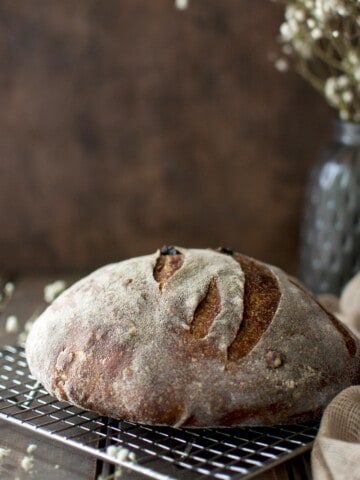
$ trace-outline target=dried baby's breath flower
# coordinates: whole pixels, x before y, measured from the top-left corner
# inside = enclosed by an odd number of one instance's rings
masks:
[[[287,56],[297,71],[318,91],[322,94],[329,104],[336,109],[342,119],[358,122],[360,117],[360,0],[274,0],[285,5],[285,18],[280,27],[280,40],[284,54],[284,47],[288,46],[293,50]],[[274,66],[279,70],[284,71],[278,68],[277,61]]]
[[[20,464],[22,469],[26,472],[31,473],[33,472],[34,468],[34,457],[31,455],[25,455],[22,459]]]
[[[275,61],[275,67],[278,71],[283,72],[287,71],[289,67],[289,65],[286,59],[282,58],[280,58]]]
[[[4,287],[4,292],[6,296],[10,296],[14,293],[15,287],[14,283],[10,282],[7,282]]]
[[[23,330],[18,336],[18,343],[23,345],[26,341],[28,335],[35,321],[41,312],[38,308],[26,322]]]
[[[62,280],[58,280],[54,282],[45,286],[44,289],[44,298],[47,303],[52,303],[55,299],[58,296],[65,290],[66,286],[66,282]]]
[[[1,459],[5,457],[10,455],[11,451],[11,449],[2,447],[0,447],[0,459]]]
[[[115,459],[119,461],[127,461],[132,463],[136,463],[136,457],[135,453],[130,451],[126,448],[121,446],[111,445],[106,448],[106,454]],[[100,475],[96,480],[113,480],[122,476],[122,468],[117,465],[115,472],[111,475],[107,477]]]
[[[177,9],[181,10],[185,10],[188,6],[188,0],[175,0],[175,5]]]
[[[1,286],[0,287],[0,311],[4,310],[7,303],[10,299],[10,298],[13,294],[15,289],[15,285],[11,282],[8,282]]]
[[[35,444],[29,444],[27,448],[26,453],[31,454],[37,449],[37,445]]]
[[[282,50],[285,55],[291,55],[293,52],[294,51],[292,46],[289,44],[285,44],[282,46]]]
[[[360,112],[360,0],[271,0],[285,5],[284,21],[281,25],[279,38],[282,45],[282,52],[289,58],[297,71],[325,98],[329,105],[336,109],[340,117],[350,121],[359,122]],[[281,57],[273,60],[275,68],[282,72],[288,71],[289,61]],[[178,9],[182,10],[188,7],[189,0],[175,0],[175,4]],[[346,85],[342,84],[344,75],[348,81]],[[338,78],[338,83],[334,82]]]
[[[18,318],[14,315],[9,315],[6,320],[5,331],[8,333],[17,333],[19,330]]]
[[[354,97],[353,93],[349,90],[344,92],[343,91],[342,97],[343,101],[348,104],[352,102],[354,98]]]

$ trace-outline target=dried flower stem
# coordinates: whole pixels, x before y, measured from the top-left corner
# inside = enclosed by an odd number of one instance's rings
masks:
[[[315,88],[318,92],[322,94],[328,103],[337,110],[341,118],[355,122],[360,122],[360,0],[273,0],[285,5],[285,20],[280,29],[282,43],[291,47],[283,51],[290,52],[289,59],[294,65],[295,70]]]

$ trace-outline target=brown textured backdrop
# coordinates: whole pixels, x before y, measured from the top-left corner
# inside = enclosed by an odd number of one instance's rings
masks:
[[[226,245],[294,271],[296,263],[299,218],[305,177],[316,153],[327,137],[332,115],[319,97],[295,74],[279,74],[268,59],[268,54],[277,50],[276,35],[282,16],[281,8],[266,0],[194,0],[187,12],[176,11],[171,0],[66,0],[50,2],[46,0],[1,0],[0,8],[0,270],[85,269],[129,256],[151,252],[164,243],[203,247]]]

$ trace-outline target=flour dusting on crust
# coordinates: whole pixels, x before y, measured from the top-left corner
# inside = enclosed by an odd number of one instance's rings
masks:
[[[247,279],[238,261],[232,256],[210,250],[176,248],[183,259],[181,266],[160,288],[154,277],[154,268],[161,252],[105,266],[78,282],[59,296],[34,324],[26,345],[27,358],[32,374],[56,397],[109,416],[151,424],[199,426],[222,426],[285,423],[315,418],[338,391],[359,380],[359,347],[353,356],[349,355],[341,331],[335,328],[328,315],[309,294],[296,285],[279,269],[257,262],[257,266],[273,277],[281,296],[275,313],[268,327],[248,354],[236,361],[229,361],[227,353],[236,336],[242,335]],[[204,336],[197,338],[192,334],[191,325],[198,307],[206,296],[211,282],[217,287],[219,308]],[[259,297],[269,295],[266,284],[259,284]],[[274,361],[274,368],[269,368],[269,358]]]

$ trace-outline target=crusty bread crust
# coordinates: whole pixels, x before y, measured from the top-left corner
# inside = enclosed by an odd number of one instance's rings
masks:
[[[344,388],[360,381],[359,342],[305,290],[279,269],[238,254],[228,254],[210,250],[176,248],[175,254],[165,255],[160,253],[132,259],[103,267],[77,283],[61,295],[37,320],[28,338],[26,352],[31,373],[57,398],[108,416],[150,424],[201,427],[282,424],[316,419],[334,396]]]

